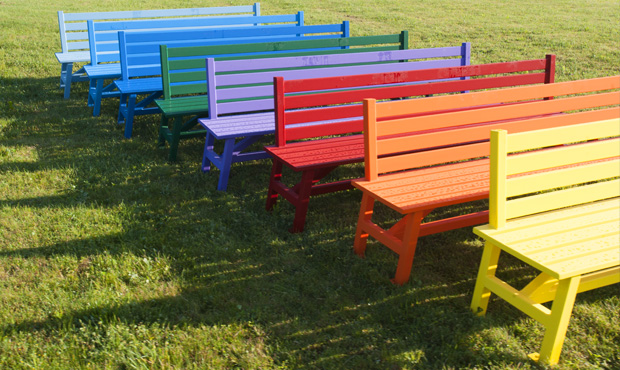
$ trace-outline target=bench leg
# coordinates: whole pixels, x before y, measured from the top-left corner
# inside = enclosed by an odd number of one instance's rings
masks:
[[[183,126],[183,122],[182,117],[175,117],[173,127],[172,133],[170,141],[169,155],[168,157],[169,161],[176,161],[177,157],[178,147]]]
[[[292,228],[289,231],[293,233],[302,232],[304,228],[312,187],[312,184],[319,180],[315,180],[315,171],[311,170],[303,171],[301,180],[298,186],[298,197],[295,203],[295,214]]]
[[[169,119],[166,115],[162,114],[161,117],[160,128],[159,126],[158,146],[159,148],[163,148],[165,146],[166,142],[166,132],[168,128]]]
[[[545,333],[540,352],[540,354],[534,354],[528,355],[533,359],[549,365],[553,365],[558,363],[565,336],[580,283],[580,276],[569,278],[560,281],[554,301],[552,305],[551,312],[545,325]]]
[[[282,177],[282,170],[283,166],[281,162],[275,159],[273,159],[271,175],[270,176],[270,180],[267,197],[266,206],[266,211],[271,211],[277,202],[278,196],[278,192],[275,190],[276,182],[280,182]]]
[[[235,141],[234,137],[230,139],[226,139],[221,157],[222,161],[221,162],[220,174],[219,177],[217,190],[222,191],[226,191],[232,163],[232,161]]]
[[[61,76],[60,87],[65,90],[64,91],[64,99],[69,99],[70,95],[71,81],[72,77],[73,63],[66,63],[61,66]]]
[[[136,103],[137,95],[135,94],[130,94],[125,105],[124,110],[123,107],[119,107],[119,117],[124,114],[125,129],[124,134],[125,138],[131,138],[133,129],[134,112]]]
[[[208,157],[208,153],[213,152],[215,137],[208,131],[207,130],[204,149],[203,154],[202,164],[201,171],[204,173],[209,172],[211,168],[211,162]]]
[[[104,80],[102,79],[97,79],[94,84],[94,89],[92,105],[93,103],[93,116],[98,116],[100,115],[102,96],[103,86]],[[93,89],[92,86],[91,89]]]
[[[402,243],[402,249],[399,254],[399,258],[395,276],[391,281],[396,284],[401,285],[407,282],[410,276],[419,234],[421,223],[425,213],[421,211],[406,215],[405,228]]]
[[[373,213],[375,201],[368,193],[364,192],[362,198],[359,214],[356,232],[354,242],[354,252],[358,255],[362,257],[364,256],[366,248],[368,236],[369,236],[368,232],[364,228],[364,224],[371,221]]]
[[[485,285],[486,280],[495,276],[496,271],[501,249],[487,241],[484,248],[474,290],[471,304],[471,308],[473,312],[480,316],[485,315],[486,313],[491,292]]]

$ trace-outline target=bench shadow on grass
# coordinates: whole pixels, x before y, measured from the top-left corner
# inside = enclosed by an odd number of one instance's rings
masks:
[[[41,320],[29,320],[0,326],[2,333],[45,331],[52,337],[68,326],[88,325],[94,321],[189,326],[254,323],[266,331],[265,341],[273,347],[276,364],[285,362],[297,368],[356,368],[397,369],[410,366],[459,368],[465,365],[486,365],[491,361],[517,364],[525,359],[499,347],[492,352],[479,351],[471,338],[485,328],[510,323],[512,314],[485,320],[476,319],[468,309],[481,249],[461,241],[472,237],[469,230],[458,230],[448,236],[430,236],[420,240],[411,281],[401,288],[388,283],[396,266],[394,256],[382,246],[370,242],[365,260],[352,253],[352,242],[360,196],[354,191],[318,197],[311,201],[306,233],[292,235],[286,231],[292,222],[293,208],[282,200],[271,215],[263,209],[270,165],[265,161],[235,165],[228,193],[215,191],[218,176],[200,174],[197,165],[199,158],[170,165],[155,147],[156,136],[145,129],[130,141],[119,139],[120,131],[109,127],[113,120],[92,117],[77,88],[69,101],[64,101],[54,79],[26,81],[25,95],[7,98],[25,103],[46,97],[56,109],[18,107],[10,116],[16,126],[29,125],[36,116],[40,123],[19,136],[0,137],[1,145],[33,145],[38,149],[38,162],[4,162],[0,167],[3,172],[36,172],[72,168],[76,187],[47,196],[0,200],[0,207],[54,209],[94,208],[118,213],[122,203],[125,223],[119,232],[0,252],[0,258],[75,256],[76,266],[103,254],[113,259],[128,254],[168,260],[171,275],[159,282],[174,281],[181,285],[175,296],[73,310]],[[132,282],[129,270],[121,282],[131,289],[141,282]],[[186,154],[202,153],[199,147],[180,149]]]

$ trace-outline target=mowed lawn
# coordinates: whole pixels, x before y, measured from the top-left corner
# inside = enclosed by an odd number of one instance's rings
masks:
[[[270,214],[264,208],[271,161],[266,160],[233,165],[228,192],[216,192],[217,174],[202,174],[199,169],[204,140],[194,139],[181,142],[178,162],[167,162],[167,149],[156,148],[159,115],[137,117],[132,140],[123,139],[123,127],[116,124],[117,100],[104,100],[101,117],[93,117],[86,103],[87,83],[76,84],[68,101],[58,87],[60,67],[53,54],[60,50],[56,11],[74,12],[198,7],[251,4],[239,0],[133,1],[0,0],[0,369],[539,369],[526,355],[539,349],[543,334],[542,326],[502,301],[492,299],[487,316],[479,318],[468,310],[483,243],[468,228],[421,238],[409,283],[401,287],[390,284],[398,258],[380,243],[370,242],[365,260],[351,251],[361,195],[356,189],[312,198],[305,233],[289,234],[294,209],[283,201]],[[351,35],[393,34],[409,29],[411,48],[453,46],[467,41],[472,43],[472,64],[543,58],[547,54],[557,55],[556,81],[609,76],[620,71],[620,5],[617,0],[496,0],[352,0],[334,1],[268,0],[261,2],[261,14],[289,14],[303,9],[307,24],[351,22]],[[557,369],[620,369],[620,310],[619,285],[579,294]],[[509,268],[500,275],[514,285],[525,284],[537,271],[507,258]],[[338,169],[333,178],[361,176],[364,168],[358,165]],[[485,202],[445,210],[453,214],[488,207]],[[384,211],[385,221],[395,220],[394,215]]]

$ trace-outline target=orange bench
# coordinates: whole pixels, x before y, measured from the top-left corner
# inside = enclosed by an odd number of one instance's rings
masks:
[[[489,160],[489,136],[492,129],[504,129],[512,133],[614,118],[618,113],[620,92],[611,90],[620,88],[620,77],[613,77],[496,90],[412,100],[377,103],[374,99],[365,99],[364,107],[365,178],[353,182],[353,186],[363,191],[363,195],[354,243],[355,253],[364,255],[368,237],[372,236],[399,255],[398,265],[393,282],[403,285],[409,278],[418,237],[487,222],[488,210],[424,223],[423,219],[435,209],[489,198]],[[390,228],[384,229],[372,220],[374,206],[377,201],[400,213],[403,218]],[[588,95],[567,96],[584,93]]]

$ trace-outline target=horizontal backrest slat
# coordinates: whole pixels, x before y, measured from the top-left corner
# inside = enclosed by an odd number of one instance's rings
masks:
[[[620,140],[610,140],[598,141],[589,145],[575,145],[567,146],[554,150],[532,152],[517,156],[509,156],[507,159],[507,175],[518,174],[530,171],[535,171],[577,163],[612,157],[616,157],[620,155]],[[620,125],[620,120],[615,120],[615,125]]]
[[[470,93],[462,95],[434,97],[423,100],[411,100],[400,102],[377,104],[377,115],[381,117],[400,116],[409,115],[429,111],[438,111],[448,109],[458,109],[473,106],[502,103],[523,100],[541,99],[546,97],[585,93],[595,91],[612,90],[620,87],[620,80],[616,77],[605,77],[593,79],[573,81],[541,85],[529,86]]]
[[[497,120],[474,125],[450,126],[434,129],[422,126],[406,135],[396,135],[386,138],[377,141],[377,154],[382,155],[411,151],[411,147],[420,150],[471,142],[488,141],[490,130],[503,129],[513,133],[539,129],[584,123],[588,121],[612,118],[616,115],[617,108],[607,108],[609,109],[592,110],[566,115],[548,115],[535,118],[527,117],[525,119]],[[460,160],[473,158],[457,158]]]
[[[377,126],[377,136],[398,135],[407,134],[412,132],[486,123],[510,119],[521,119],[534,116],[554,114],[579,109],[587,109],[610,106],[620,104],[620,91],[607,93],[602,93],[594,95],[582,95],[559,99],[547,100],[538,100],[531,102],[522,102],[518,104],[507,104],[508,102],[499,102],[495,107],[484,107],[474,110],[462,110],[445,113],[433,114],[409,118],[395,119]],[[388,154],[379,152],[379,155]]]
[[[612,90],[620,88],[620,79],[616,77],[601,78],[513,88],[479,92],[472,92],[467,94],[448,96],[431,97],[423,100],[415,99],[398,102],[388,102],[377,104],[377,118],[384,119],[391,117],[404,116],[449,109],[459,109],[476,106],[505,104],[518,101],[542,99],[546,97],[588,93]],[[501,117],[501,112],[505,109],[509,117],[516,108],[512,107],[493,107],[481,112],[473,113],[468,111],[448,113],[442,116],[417,117],[391,120],[378,126],[378,136],[398,134],[402,132],[408,132],[421,121],[429,122],[440,119],[448,119],[452,122],[460,123],[462,119],[466,119],[470,124],[485,120],[479,115],[487,114],[491,117]],[[596,96],[610,101],[596,102],[597,98],[585,97],[574,97],[569,99],[587,107],[601,106],[618,103],[618,99],[613,102],[618,92],[608,94],[600,94]],[[558,106],[559,112],[564,108],[559,105],[566,105],[569,100],[551,103]],[[540,112],[544,111],[549,112],[554,110],[543,108]],[[540,106],[535,103],[530,103],[534,108]]]
[[[594,182],[607,178],[620,176],[620,158],[603,161],[598,161],[586,166],[573,166],[554,171],[545,171],[527,176],[514,177],[506,183],[506,193],[507,197],[512,197],[524,194],[538,192],[536,191],[573,186],[576,178],[582,183]]]
[[[620,180],[613,180],[611,181],[599,182],[588,185],[570,188],[562,191],[558,191],[511,200],[507,202],[506,219],[515,218],[547,211],[596,201],[620,196],[618,189],[620,189]]]

